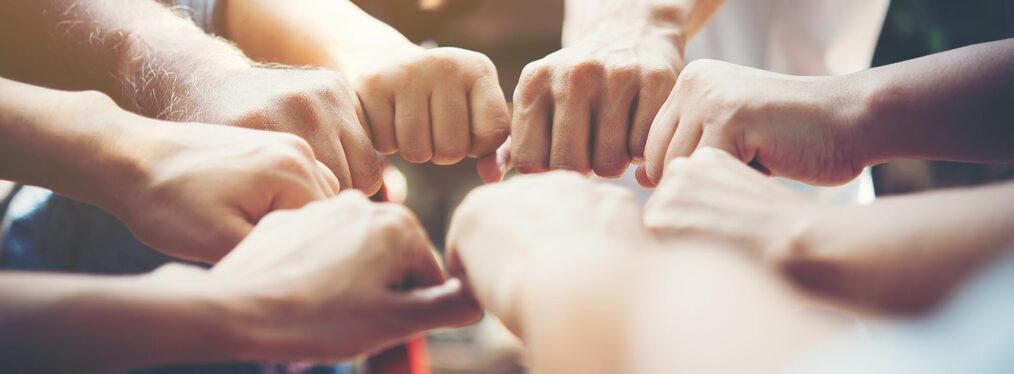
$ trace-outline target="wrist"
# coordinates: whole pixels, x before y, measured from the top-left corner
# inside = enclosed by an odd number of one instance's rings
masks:
[[[154,300],[153,305],[165,305],[165,314],[175,321],[167,326],[180,325],[179,333],[166,333],[165,347],[178,346],[180,350],[175,352],[171,349],[161,361],[170,362],[231,362],[261,358],[256,355],[256,341],[250,338],[250,331],[258,328],[247,307],[230,289],[216,280],[208,270],[194,266],[169,263],[142,277],[143,290]],[[169,339],[178,339],[175,343]]]
[[[354,82],[359,80],[362,76],[378,67],[407,56],[423,53],[425,49],[413,43],[399,34],[397,34],[378,42],[367,47],[357,48],[333,47],[328,49],[324,67],[338,71],[350,81]]]

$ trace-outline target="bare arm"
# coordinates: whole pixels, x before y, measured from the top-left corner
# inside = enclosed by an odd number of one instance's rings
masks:
[[[943,300],[964,278],[1014,243],[1014,184],[1008,183],[991,186],[885,198],[868,205],[832,205],[813,202],[757,172],[725,152],[706,147],[689,158],[677,158],[667,170],[666,176],[645,207],[645,223],[659,233],[680,236],[700,236],[737,244],[792,276],[802,285],[840,299],[891,312],[917,312],[926,310]]]
[[[230,1],[225,8],[226,26],[232,39],[251,56],[268,61],[325,67],[342,72],[356,89],[374,145],[383,153],[399,152],[405,160],[418,163],[431,161],[440,165],[457,163],[466,157],[492,159],[493,153],[505,140],[509,131],[509,118],[506,101],[498,79],[496,69],[487,57],[476,52],[453,48],[424,49],[412,43],[391,27],[371,17],[348,0],[310,0],[295,2],[283,2],[267,0]],[[497,179],[496,171],[485,169],[479,171],[486,180]]]
[[[13,372],[110,372],[160,363],[225,361],[239,358],[241,338],[236,310],[208,288],[192,287],[201,280],[170,276],[166,273],[140,276],[107,277],[5,273],[0,276],[0,327],[4,332],[0,337],[0,369]]]
[[[841,76],[789,76],[716,61],[700,60],[688,65],[651,128],[642,179],[648,185],[658,183],[668,161],[691,155],[695,150],[705,147],[719,148],[772,174],[819,185],[843,184],[857,176],[864,167],[896,159],[923,159],[977,162],[1014,162],[1014,68],[1010,62],[1014,57],[1014,38],[962,48],[895,64]]]
[[[599,33],[618,33],[622,35],[622,31],[627,30],[651,28],[668,29],[674,31],[673,40],[679,44],[679,50],[682,52],[686,42],[695,35],[724,3],[724,0],[637,0],[633,1],[615,0],[566,0],[563,39],[564,46],[568,46]]]
[[[532,353],[534,367],[537,372],[565,373],[774,372],[834,334],[834,327],[807,317],[806,307],[828,307],[795,291],[791,285],[732,247],[710,240],[659,241],[642,223],[638,204],[625,189],[608,185],[597,185],[574,174],[552,173],[544,175],[520,177],[473,191],[455,212],[448,238],[448,271],[465,279],[482,305],[525,341]],[[530,213],[543,206],[537,218]]]
[[[880,199],[870,205],[828,207],[823,214],[812,216],[799,226],[783,263],[786,270],[808,287],[837,296],[897,311],[924,311],[940,302],[971,273],[1014,245],[1014,183],[1004,183],[991,186],[954,190]]]
[[[868,135],[862,140],[871,143],[866,165],[899,158],[949,160],[972,162],[1014,162],[1014,93],[1014,66],[1010,63],[1014,58],[1014,38],[1001,41],[979,44],[862,72],[856,74],[855,82],[868,88],[869,96],[867,123],[860,125]]]
[[[466,324],[478,318],[479,311],[457,281],[447,281],[418,221],[404,207],[372,203],[359,192],[345,192],[335,198],[269,216],[260,222],[250,235],[211,270],[172,263],[142,276],[100,277],[5,273],[0,276],[0,368],[3,372],[109,372],[154,365],[193,362],[280,361],[334,362],[388,346],[429,329]],[[393,288],[410,281],[419,288]],[[302,240],[291,240],[293,231],[300,231]]]

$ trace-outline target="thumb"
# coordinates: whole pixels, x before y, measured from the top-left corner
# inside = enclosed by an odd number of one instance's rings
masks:
[[[398,308],[414,322],[414,332],[422,331],[444,327],[457,327],[467,325],[478,321],[482,317],[481,309],[476,300],[472,297],[459,279],[453,278],[441,284],[429,287],[410,290],[399,294]]]
[[[511,156],[511,139],[509,136],[504,143],[499,147],[495,153],[483,157],[478,160],[476,166],[479,176],[487,183],[493,183],[501,181],[504,176],[509,170],[513,168]]]

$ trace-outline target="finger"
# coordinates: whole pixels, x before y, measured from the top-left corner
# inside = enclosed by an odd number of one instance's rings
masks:
[[[352,178],[348,162],[345,155],[345,151],[339,135],[335,135],[335,129],[338,127],[329,125],[324,127],[327,131],[316,132],[305,137],[308,143],[313,146],[314,157],[325,165],[338,180],[340,185],[344,187],[352,186]]]
[[[565,99],[557,103],[554,114],[551,138],[551,147],[549,161],[550,168],[555,170],[560,169],[570,170],[585,174],[590,171],[590,148],[591,122],[590,101],[569,99]]]
[[[414,322],[415,326],[410,333],[428,330],[443,327],[457,327],[477,322],[481,317],[481,310],[477,302],[466,290],[462,282],[458,279],[451,279],[441,284],[430,287],[417,289],[398,295],[396,307],[400,312],[399,314]]]
[[[430,93],[417,88],[407,87],[396,94],[395,103],[395,129],[399,152],[405,160],[414,163],[421,163],[429,161],[433,155],[431,135],[429,105]]]
[[[679,125],[680,113],[679,103],[675,95],[671,95],[662,108],[660,113],[656,117],[651,125],[644,150],[644,163],[645,177],[653,184],[657,184],[662,172],[665,161],[665,155]]]
[[[508,137],[504,143],[500,147],[495,154],[485,156],[479,159],[476,164],[477,172],[485,183],[492,183],[501,181],[506,173],[511,167],[511,156],[512,138]]]
[[[394,107],[390,99],[382,95],[359,95],[365,117],[369,127],[374,147],[380,152],[384,154],[392,154],[398,150],[394,120]]]
[[[212,244],[208,246],[206,251],[200,252],[199,258],[188,259],[212,264],[216,263],[229,253],[253,230],[254,223],[249,222],[242,212],[235,212],[235,214],[228,214],[223,216],[217,223],[216,231],[212,240]],[[255,217],[258,220],[262,217]]]
[[[318,183],[320,183],[325,193],[326,197],[332,197],[340,191],[340,183],[332,171],[320,161],[316,161],[315,163],[317,170]]]
[[[675,84],[674,78],[669,74],[647,74],[641,81],[641,86],[635,100],[635,109],[628,139],[629,154],[636,163],[643,160],[645,156],[646,146],[653,123],[660,110],[666,102]]]
[[[547,69],[535,68],[529,65],[524,73],[515,91],[513,113],[511,125],[511,157],[518,172],[527,174],[541,172],[548,170],[548,162],[550,150],[552,107],[550,88],[550,74]]]
[[[617,177],[625,171],[630,161],[628,149],[628,136],[632,111],[632,106],[637,87],[632,77],[621,75],[607,82],[607,87],[598,106],[600,108],[595,119],[592,155],[592,167],[596,174],[603,177]]]
[[[702,136],[702,127],[691,121],[687,121],[678,125],[672,140],[661,163],[662,171],[664,171],[668,162],[674,159],[684,157],[689,157],[696,148],[700,141]],[[662,177],[661,173],[653,177],[656,184]]]
[[[440,165],[454,164],[462,160],[468,153],[470,148],[469,109],[466,95],[465,87],[455,82],[438,83],[430,100],[430,115],[432,120],[433,158],[434,163]]]
[[[476,158],[493,154],[503,143],[510,133],[511,121],[503,91],[499,84],[494,70],[492,75],[487,75],[479,78],[471,85],[469,93],[469,101],[471,133],[471,144],[469,156]]]
[[[347,163],[351,180],[347,182],[339,180],[341,188],[354,188],[362,191],[368,195],[375,193],[379,190],[382,183],[382,162],[370,139],[365,128],[359,121],[359,117],[352,113],[344,112],[339,119],[346,123],[341,127],[343,131],[339,134],[340,141],[344,151],[344,157]]]
[[[276,210],[281,210],[298,209],[313,201],[324,199],[325,195],[319,184],[305,180],[288,180],[288,181],[271,186],[275,192],[268,212]]]
[[[645,188],[654,188],[658,185],[648,177],[647,174],[646,167],[643,165],[638,166],[635,172],[635,179],[639,185]]]

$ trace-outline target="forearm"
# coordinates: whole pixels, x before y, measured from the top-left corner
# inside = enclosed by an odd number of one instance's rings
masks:
[[[643,372],[776,372],[842,331],[843,326],[821,321],[805,311],[811,306],[830,307],[801,294],[754,262],[728,248],[718,248],[712,243],[681,240],[668,243],[665,249],[626,251],[596,269],[556,270],[559,278],[582,279],[577,282],[557,280],[539,296],[526,295],[523,305],[530,309],[525,320],[526,341],[532,353],[534,368],[541,372],[575,372],[594,373]],[[586,263],[586,256],[575,254],[573,263]]]
[[[785,268],[806,286],[854,301],[892,310],[905,311],[921,311],[933,305],[966,276],[1014,243],[1014,184],[1007,183],[992,186],[881,199],[870,205],[837,207],[801,225],[790,249]]]
[[[865,152],[868,165],[901,158],[965,161],[974,162],[1014,162],[1014,82],[1014,39],[971,46],[857,73],[848,79],[866,91],[866,112],[860,121],[863,143],[855,146]]]
[[[98,89],[116,98],[133,94],[165,71],[158,71],[165,62],[182,63],[199,59],[206,61],[242,61],[241,56],[226,44],[207,36],[190,22],[174,15],[166,8],[152,1],[101,0],[97,1],[67,0],[45,0],[41,1],[9,1],[2,3],[3,13],[10,22],[3,27],[9,31],[0,40],[9,54],[20,57],[9,62],[8,72],[13,76],[62,87]],[[51,82],[50,76],[81,81],[77,82]],[[129,103],[129,98],[120,101]]]
[[[205,286],[197,287],[183,279],[176,279],[172,282],[158,281],[153,275],[139,276],[106,277],[7,273],[0,275],[0,328],[0,370],[7,372],[109,372],[160,364],[188,362],[221,362],[239,358],[240,343],[233,325],[238,323],[228,316],[235,314]],[[189,271],[204,272],[196,268]]]
[[[703,26],[724,3],[724,0],[566,0],[563,36],[563,45],[567,46],[600,33],[616,37],[639,38],[648,34],[670,40],[682,52],[686,42],[700,30]]]
[[[358,70],[357,61],[373,61],[372,54],[388,53],[393,49],[418,48],[393,28],[375,19],[347,0],[311,0],[295,2],[281,2],[269,0],[229,1],[225,9],[226,28],[231,39],[252,58],[295,65],[323,66],[336,69],[347,74],[353,74]]]
[[[109,204],[124,189],[120,188],[142,177],[137,156],[124,150],[146,146],[131,140],[136,130],[121,121],[129,114],[119,111],[109,99],[98,93],[75,93],[52,90],[0,79],[0,174],[0,178],[48,188],[73,198],[101,206]]]

